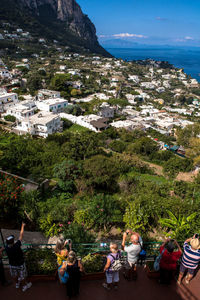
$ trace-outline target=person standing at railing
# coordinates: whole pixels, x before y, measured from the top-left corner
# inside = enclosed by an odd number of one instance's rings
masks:
[[[80,286],[80,282],[81,272],[83,272],[83,266],[80,260],[77,259],[75,252],[71,251],[70,250],[67,261],[64,261],[60,270],[60,273],[63,277],[64,272],[67,272],[69,275],[69,277],[66,284],[67,291],[67,295],[71,300],[71,297],[80,295],[79,294]]]
[[[16,243],[14,240],[14,235],[9,236],[6,240],[6,245],[5,249],[9,260],[10,270],[11,275],[14,280],[15,280],[17,290],[20,286],[21,284],[22,288],[23,293],[25,291],[32,286],[31,282],[27,283],[27,273],[23,252],[21,248],[24,231],[25,224],[23,222],[21,228],[21,229],[18,241]]]
[[[66,240],[65,242],[65,240],[60,238],[59,240],[58,238],[55,248],[55,253],[57,257],[57,260],[58,266],[61,266],[64,260],[65,261],[66,261],[68,256],[69,252],[66,248],[67,243],[69,245],[69,249],[71,252],[72,246],[71,240]]]
[[[118,287],[119,279],[119,270],[121,269],[121,265],[122,266],[120,261],[121,257],[121,253],[118,249],[118,245],[115,243],[111,243],[110,245],[110,249],[111,253],[107,256],[107,260],[106,264],[104,268],[104,272],[106,272],[106,283],[103,283],[103,287],[108,290],[110,290],[113,284],[115,289],[119,288]]]
[[[126,253],[127,251],[127,262],[125,266],[125,268],[124,277],[128,280],[136,279],[137,277],[137,271],[136,264],[138,260],[140,252],[142,248],[141,246],[142,244],[142,240],[139,234],[140,233],[132,232],[131,230],[127,230],[123,235],[122,246],[122,251],[123,249]],[[130,241],[131,239],[131,245],[129,246],[125,246],[126,239],[129,234],[131,234]]]
[[[160,253],[162,253],[162,257],[160,261],[160,283],[163,284],[170,284],[171,281],[174,273],[175,273],[177,266],[177,262],[180,258],[182,254],[182,251],[180,246],[176,240],[167,239],[161,246],[160,249]],[[174,251],[176,247],[177,249],[178,247],[178,251]]]
[[[194,275],[195,272],[199,264],[200,260],[200,244],[199,235],[197,234],[191,238],[187,239],[184,243],[184,251],[182,259],[180,268],[180,272],[177,283],[180,285],[184,274],[186,272],[188,273],[185,279],[185,283],[188,284],[189,284]]]
[[[0,281],[3,286],[7,286],[11,284],[11,281],[7,281],[5,276],[5,272],[4,270],[2,258],[3,254],[3,251],[6,250],[2,247],[1,249],[0,247]]]

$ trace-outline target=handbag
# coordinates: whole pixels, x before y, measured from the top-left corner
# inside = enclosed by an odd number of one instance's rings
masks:
[[[62,264],[58,269],[58,273],[59,279],[62,284],[66,284],[69,278],[69,273],[65,270],[64,274],[62,276],[60,273],[60,269],[62,268]]]
[[[154,269],[155,271],[159,271],[160,269],[160,262],[164,252],[165,252],[165,247],[162,252],[157,256],[154,262]]]

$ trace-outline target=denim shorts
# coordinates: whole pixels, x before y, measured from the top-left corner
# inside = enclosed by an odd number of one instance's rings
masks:
[[[119,282],[119,272],[117,271],[113,272],[106,272],[106,278],[107,284],[115,283]]]
[[[183,273],[185,273],[186,269],[187,270],[189,274],[194,275],[194,273],[196,269],[193,269],[185,267],[181,262],[180,268],[180,272]]]

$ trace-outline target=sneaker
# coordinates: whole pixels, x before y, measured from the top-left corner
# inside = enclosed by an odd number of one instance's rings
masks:
[[[118,290],[118,286],[115,285],[114,288],[114,290]]]
[[[110,290],[110,287],[105,283],[102,284],[102,285],[105,289]]]
[[[176,281],[179,286],[181,285],[181,281],[177,281],[179,280]]]
[[[16,288],[17,290],[20,286],[20,283],[18,283],[20,282],[16,283]]]
[[[23,285],[22,291],[24,292],[32,286],[32,283],[30,282],[28,283],[24,286]]]

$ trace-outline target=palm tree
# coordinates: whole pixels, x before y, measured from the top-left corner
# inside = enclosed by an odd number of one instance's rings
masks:
[[[169,216],[169,218],[160,218],[159,222],[163,227],[168,229],[170,231],[164,233],[166,236],[177,239],[179,237],[181,233],[187,233],[191,228],[191,220],[192,222],[195,218],[197,214],[196,212],[187,217],[182,215],[179,215],[177,218],[171,211],[167,210],[167,212]]]

